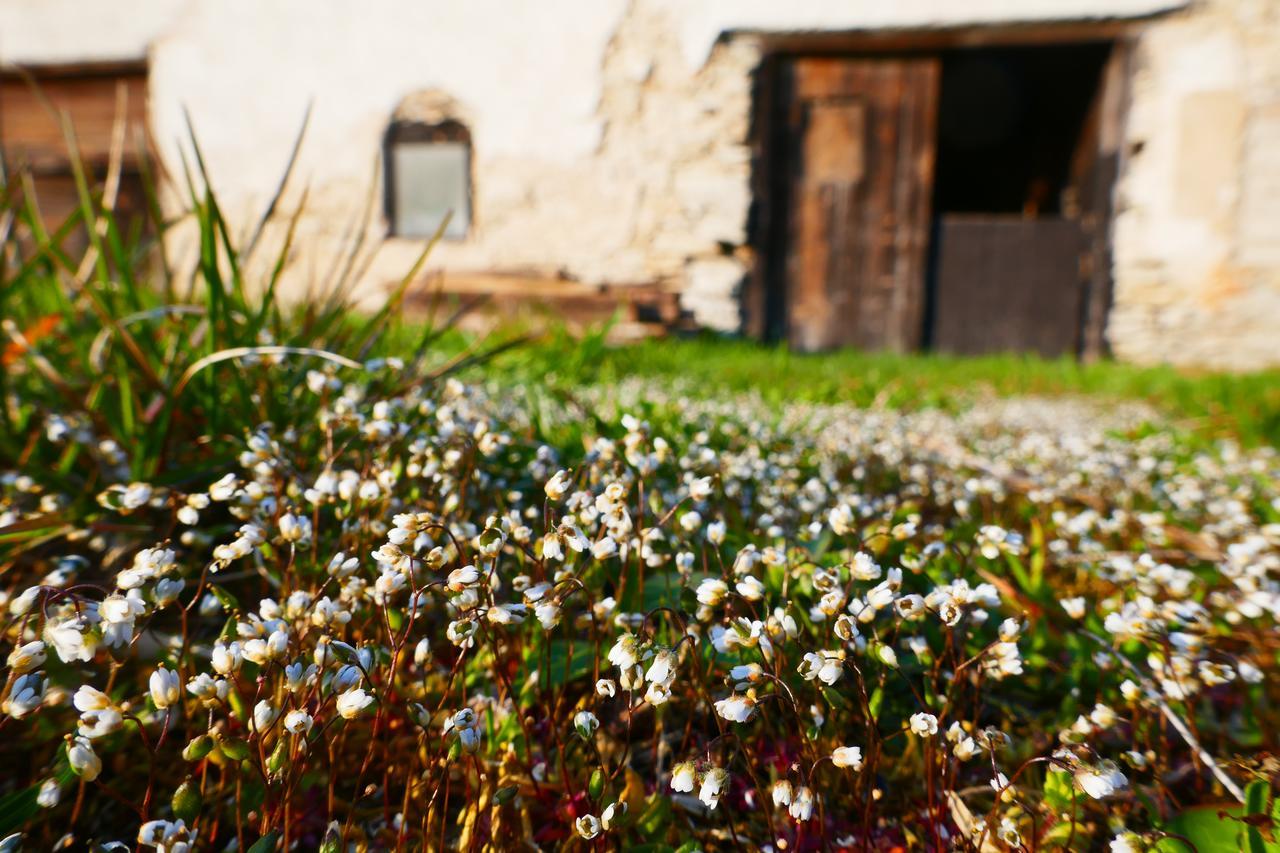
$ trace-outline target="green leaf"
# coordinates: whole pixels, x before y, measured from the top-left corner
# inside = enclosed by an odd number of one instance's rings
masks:
[[[15,542],[53,534],[69,529],[63,525],[56,527],[44,527],[9,533],[4,533],[0,532],[0,543]]]
[[[1069,811],[1080,795],[1075,789],[1070,773],[1058,770],[1050,770],[1047,775],[1044,786],[1044,795],[1045,803],[1058,812],[1065,813]]]
[[[569,660],[569,643],[565,640],[557,639],[551,641],[549,648],[549,672],[544,664],[541,646],[531,646],[525,656],[525,666],[529,672],[538,671],[545,680],[544,684],[527,684],[523,692],[528,693],[533,690],[557,687],[585,676],[591,672],[596,650],[593,645],[584,641],[574,642],[572,652],[572,660]]]
[[[1046,561],[1046,550],[1044,546],[1044,534],[1042,526],[1038,520],[1033,520],[1031,526],[1030,578],[1035,594],[1039,595],[1043,590],[1043,580]]]
[[[1270,790],[1268,782],[1261,780],[1256,780],[1247,786],[1245,793],[1246,797],[1245,813],[1249,815],[1264,814],[1269,797]]]
[[[1007,564],[1020,590],[1030,595],[1034,595],[1034,585],[1031,578],[1020,559],[1015,555],[1011,553],[1005,553],[1006,563]]]
[[[1054,845],[1063,848],[1073,835],[1078,838],[1082,834],[1079,822],[1074,827],[1068,817],[1064,818],[1050,828],[1040,839],[1041,845]]]
[[[1185,837],[1192,842],[1200,853],[1236,853],[1248,849],[1253,853],[1253,848],[1245,845],[1246,825],[1239,819],[1244,813],[1244,809],[1238,805],[1223,806],[1205,806],[1187,810],[1176,816],[1162,827],[1165,831]],[[1186,853],[1187,848],[1185,844],[1176,839],[1163,839],[1156,847],[1162,853]],[[1260,850],[1266,853],[1280,853],[1280,842],[1264,842]]]
[[[233,685],[228,694],[228,703],[237,719],[244,723],[249,719],[249,712],[247,704],[237,688]]]
[[[672,807],[670,799],[663,795],[655,793],[648,800],[644,810],[636,822],[636,827],[643,837],[649,838],[662,837],[671,823],[672,815]]]
[[[1246,797],[1245,813],[1250,816],[1265,815],[1268,800],[1270,796],[1270,785],[1268,781],[1256,780],[1247,786],[1245,793]],[[1249,848],[1249,853],[1266,853],[1267,848],[1260,830],[1257,826],[1249,825],[1246,830]]]
[[[681,595],[684,585],[683,580],[677,572],[665,572],[646,577],[643,597],[639,608],[641,612],[647,613],[659,607],[682,608]],[[691,576],[690,584],[696,586],[703,576],[698,574]]]
[[[274,853],[281,834],[280,830],[272,830],[261,838],[250,847],[248,853]]]
[[[883,687],[878,686],[871,695],[868,703],[871,716],[874,720],[878,720],[884,697],[884,692]]]
[[[10,794],[0,799],[0,837],[6,836],[21,829],[25,825],[38,813],[39,809],[37,798],[40,786],[36,785]]]
[[[209,590],[224,608],[229,611],[234,612],[239,611],[240,607],[238,599],[231,593],[220,586],[210,584]]]
[[[848,700],[836,690],[825,687],[820,687],[820,691],[826,701],[835,709],[841,709],[845,707],[849,704]]]

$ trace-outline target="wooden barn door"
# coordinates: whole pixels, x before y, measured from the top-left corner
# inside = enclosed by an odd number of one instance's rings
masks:
[[[910,350],[921,344],[929,212],[933,173],[939,64],[934,58],[853,59],[830,56],[790,59],[782,68],[778,98],[783,126],[779,148],[788,174],[785,225],[785,335],[794,349],[809,351],[845,346],[873,349]]]

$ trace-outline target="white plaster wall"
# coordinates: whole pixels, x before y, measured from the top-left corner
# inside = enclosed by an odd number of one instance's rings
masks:
[[[62,64],[145,59],[149,45],[156,37],[167,30],[192,0],[120,0],[116,2],[101,0],[0,0],[0,62],[20,64]]]
[[[359,215],[377,171],[383,133],[399,101],[417,90],[438,89],[453,97],[469,117],[475,156],[475,223],[467,240],[442,246],[432,259],[434,268],[551,270],[579,265],[583,256],[619,244],[617,215],[584,218],[586,206],[598,213],[613,194],[607,183],[587,182],[585,168],[599,144],[604,124],[598,115],[603,55],[624,9],[623,0],[561,0],[551,15],[543,4],[521,0],[470,0],[466,3],[429,3],[383,0],[356,5],[232,0],[198,3],[152,46],[152,126],[171,163],[185,134],[182,106],[188,108],[225,209],[244,220],[265,204],[279,178],[308,103],[315,105],[295,183],[311,187],[298,253],[322,273],[345,250],[340,244]],[[370,297],[408,270],[421,244],[390,240],[367,276]],[[385,233],[379,195],[371,230],[376,239]],[[316,278],[310,270],[295,270],[294,285],[305,286]]]

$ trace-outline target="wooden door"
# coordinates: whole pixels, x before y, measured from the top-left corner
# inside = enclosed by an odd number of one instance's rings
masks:
[[[120,146],[120,170],[114,207],[117,224],[125,233],[144,222],[145,198],[138,153],[146,148],[146,68],[138,64],[70,69],[37,69],[27,74],[0,74],[0,153],[11,176],[21,169],[30,170],[36,205],[48,230],[53,232],[81,207],[73,174],[72,157],[61,118],[64,112],[72,124],[78,157],[94,183],[106,178],[113,145]],[[78,229],[68,234],[61,247],[75,257],[87,246],[87,235]]]
[[[784,65],[780,91],[785,128],[782,154],[789,171],[785,233],[785,334],[793,348],[807,351],[849,346],[867,349],[910,350],[920,345],[923,329],[924,285],[934,156],[939,63],[935,58],[875,58],[810,57],[794,59]]]

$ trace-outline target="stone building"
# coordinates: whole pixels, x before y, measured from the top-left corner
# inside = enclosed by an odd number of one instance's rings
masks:
[[[18,68],[72,115],[86,157],[105,157],[124,89],[130,135],[151,149],[165,177],[165,203],[179,209],[190,118],[223,207],[237,228],[250,229],[275,192],[309,106],[311,114],[296,169],[266,237],[280,241],[306,190],[288,285],[301,295],[329,277],[359,233],[366,237],[358,290],[373,299],[410,269],[426,238],[452,214],[416,288],[605,308],[624,303],[636,322],[672,320],[673,305],[697,326],[789,342],[799,349],[853,346],[974,352],[1005,349],[1246,368],[1280,361],[1280,3],[1275,0],[950,0],[542,0],[375,0],[360,5],[284,0],[0,0],[0,145],[7,159],[40,163],[44,207],[58,208],[69,181],[61,140]],[[120,192],[138,194],[135,155],[128,155]]]

